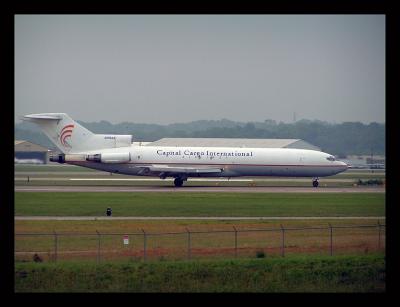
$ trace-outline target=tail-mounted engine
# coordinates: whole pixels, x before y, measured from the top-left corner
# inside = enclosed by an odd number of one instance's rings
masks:
[[[126,163],[131,161],[130,152],[126,152],[122,153],[104,153],[89,155],[86,156],[86,161],[89,161],[103,163]]]
[[[65,156],[64,154],[60,154],[56,155],[52,154],[49,157],[49,161],[53,162],[64,163],[65,163]]]
[[[68,162],[79,162],[86,161],[86,155],[82,154],[56,154],[58,155],[51,154],[49,158],[50,161],[53,162],[63,163]]]
[[[122,153],[112,153],[86,154],[64,154],[50,155],[49,160],[52,162],[64,163],[73,162],[82,162],[86,161],[102,163],[127,163],[131,161],[130,152],[124,152]]]

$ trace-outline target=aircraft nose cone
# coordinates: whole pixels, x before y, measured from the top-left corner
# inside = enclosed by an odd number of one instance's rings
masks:
[[[339,160],[339,165],[343,171],[348,169],[349,167],[350,169],[350,166],[344,162],[340,161]]]

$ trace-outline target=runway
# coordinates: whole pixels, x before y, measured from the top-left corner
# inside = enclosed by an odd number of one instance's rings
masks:
[[[171,186],[132,186],[128,187],[124,186],[15,186],[15,192],[178,192],[214,192],[212,193],[220,192],[233,193],[237,192],[244,193],[385,193],[385,187],[354,187],[332,188],[320,187],[316,188],[310,187],[259,187],[255,186],[243,187],[214,187],[196,186],[178,187],[178,188]]]
[[[173,183],[173,178],[160,179],[158,178],[77,178],[55,177],[33,177],[33,176],[28,179],[31,181],[64,181],[66,182],[71,181],[94,182],[159,182],[169,182]],[[310,179],[296,178],[292,178],[289,180],[286,178],[275,178],[249,179],[228,179],[220,178],[216,179],[204,178],[189,178],[187,182],[214,182],[218,183],[235,182],[254,183],[261,182],[289,182],[287,181],[296,182],[310,182]],[[341,179],[336,178],[332,179],[324,179],[320,182],[328,183],[345,182],[354,182],[354,179],[347,179],[343,178]],[[28,176],[21,176],[13,178],[15,181],[26,182]]]
[[[15,216],[15,220],[36,221],[81,221],[109,220],[177,220],[381,220],[386,218],[383,216],[366,216],[362,217],[358,216],[353,217],[347,216],[337,216],[325,217],[316,216],[294,217],[226,217],[144,217],[140,216],[122,217],[93,216],[25,216]]]

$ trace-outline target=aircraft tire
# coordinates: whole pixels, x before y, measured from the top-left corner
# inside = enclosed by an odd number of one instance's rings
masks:
[[[179,178],[175,178],[174,183],[175,187],[181,187],[183,185],[183,181],[182,179],[178,177]]]

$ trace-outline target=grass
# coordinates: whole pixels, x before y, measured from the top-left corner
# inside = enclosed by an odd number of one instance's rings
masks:
[[[110,262],[97,265],[85,262],[69,263],[15,263],[15,292],[22,292],[385,292],[385,257],[380,254],[364,256],[319,256],[275,258],[224,260],[183,261],[175,262],[171,261],[151,262]]]
[[[358,225],[368,225],[377,224],[378,220],[349,219],[343,220],[337,220],[334,219],[330,220],[235,220],[110,220],[78,221],[70,220],[66,221],[48,220],[43,221],[27,220],[14,220],[15,232],[20,233],[54,233],[52,231],[72,233],[96,233],[96,230],[101,233],[140,233],[142,228],[149,233],[172,232],[185,232],[187,228],[193,231],[205,231],[232,230],[234,225],[238,230],[243,229],[278,228],[282,225],[288,228],[315,227],[327,227],[329,223],[335,226]],[[385,224],[385,220],[380,220],[380,224]]]
[[[223,193],[171,193],[167,192],[157,193],[105,193],[83,192],[70,193],[66,192],[40,193],[30,192],[15,192],[15,215],[50,216],[103,216],[107,207],[112,207],[114,216],[381,216],[385,215],[385,193],[322,193],[318,194],[308,193]]]

